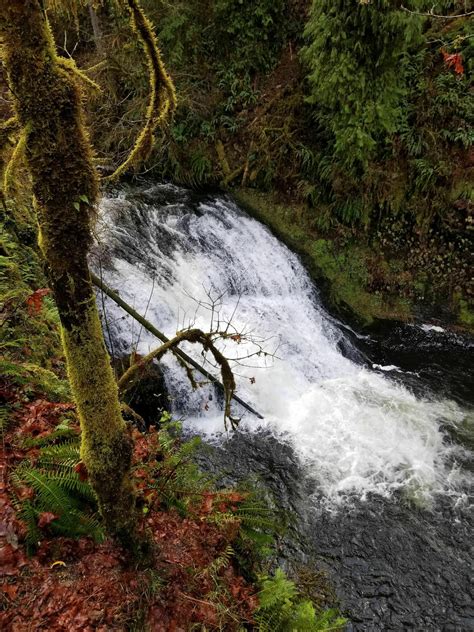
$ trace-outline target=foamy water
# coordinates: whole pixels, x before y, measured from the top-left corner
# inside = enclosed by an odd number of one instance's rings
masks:
[[[245,214],[229,200],[220,198],[195,202],[175,186],[152,187],[141,197],[123,195],[103,200],[99,233],[102,273],[106,282],[169,337],[189,325],[209,330],[212,316],[206,304],[220,296],[214,315],[214,325],[219,318],[220,329],[228,322],[250,342],[227,342],[221,346],[229,357],[252,355],[235,365],[239,396],[250,403],[265,417],[263,422],[235,406],[235,412],[242,416],[241,428],[250,432],[264,426],[291,443],[318,483],[327,502],[338,502],[353,494],[364,497],[370,492],[388,495],[399,489],[427,498],[438,492],[461,497],[467,480],[456,465],[456,458],[462,456],[463,448],[450,444],[441,428],[462,423],[468,413],[452,401],[430,401],[417,398],[407,388],[343,355],[338,346],[344,335],[320,304],[317,293],[299,260],[262,225]],[[192,393],[183,370],[170,356],[166,360],[168,388],[175,399],[175,412],[183,416],[187,426],[218,441],[223,429],[222,413],[212,389],[206,387]],[[142,355],[157,346],[156,340],[106,298],[107,321],[116,352],[126,352],[135,347]],[[183,349],[202,362],[200,350],[187,343]],[[261,349],[269,355],[254,355]]]

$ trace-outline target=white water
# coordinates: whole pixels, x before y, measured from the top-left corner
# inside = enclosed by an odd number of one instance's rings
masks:
[[[388,495],[401,488],[426,498],[437,492],[456,495],[462,476],[456,467],[456,452],[463,449],[448,445],[440,425],[461,424],[465,414],[455,402],[420,400],[405,387],[343,356],[337,344],[344,336],[319,303],[318,297],[299,259],[272,236],[268,230],[225,199],[213,199],[197,204],[198,214],[190,212],[190,200],[184,191],[164,185],[147,190],[137,203],[138,196],[111,198],[103,201],[99,237],[104,279],[130,304],[170,337],[178,330],[190,325],[209,330],[210,312],[196,303],[222,294],[220,321],[231,320],[237,331],[266,339],[265,349],[272,353],[278,345],[277,358],[256,356],[247,361],[252,367],[238,366],[238,394],[266,417],[263,422],[246,412],[240,426],[249,432],[263,426],[290,441],[320,485],[326,500],[338,502],[352,494],[364,497],[370,492]],[[185,417],[187,425],[215,438],[223,429],[222,413],[207,387],[190,394],[185,374],[172,358],[167,358],[167,383],[176,400],[175,409]],[[107,299],[106,310],[115,350],[128,351],[133,347],[143,354],[156,347],[158,342]],[[228,356],[256,351],[255,345],[228,343],[224,346]],[[198,349],[187,344],[185,350],[202,360]],[[165,198],[172,201],[157,203]]]

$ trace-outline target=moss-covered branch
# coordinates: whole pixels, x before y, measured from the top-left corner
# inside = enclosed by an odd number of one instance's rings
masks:
[[[3,179],[3,192],[5,196],[9,195],[14,183],[14,174],[24,157],[27,135],[27,128],[24,128],[21,132],[9,161],[5,169]]]
[[[166,336],[128,304],[114,291],[92,272],[91,276],[93,283],[118,305],[144,327],[148,331],[164,343],[170,341]],[[191,372],[190,366],[205,377],[210,382],[223,389],[226,388],[216,378],[192,358],[178,347],[171,348],[171,350],[185,368],[185,369],[193,387],[195,382]],[[232,398],[244,408],[260,419],[264,419],[262,415],[234,393]]]
[[[176,107],[177,100],[174,85],[163,64],[157,40],[151,23],[146,16],[137,0],[123,0],[129,11],[132,28],[142,42],[148,63],[150,90],[150,99],[146,114],[145,124],[139,135],[131,152],[125,161],[106,179],[116,179],[137,163],[143,161],[149,154],[152,148],[154,139],[154,133],[157,128],[169,115]]]
[[[207,334],[199,329],[188,329],[180,332],[173,338],[169,340],[134,364],[123,374],[118,383],[119,391],[124,392],[130,389],[138,378],[142,369],[149,363],[154,360],[160,360],[168,351],[172,351],[182,342],[198,343],[202,345],[205,350],[210,352],[221,369],[222,383],[224,387],[224,396],[225,400],[224,413],[224,422],[227,428],[227,421],[228,419],[233,429],[237,426],[240,420],[231,414],[231,403],[235,390],[236,386],[234,377],[228,361],[222,353],[217,348],[213,342],[211,334]]]

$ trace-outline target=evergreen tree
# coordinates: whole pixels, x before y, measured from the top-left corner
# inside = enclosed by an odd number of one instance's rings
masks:
[[[314,0],[305,30],[307,44],[302,51],[302,58],[308,70],[307,78],[310,86],[309,102],[314,106],[314,117],[323,130],[330,131],[334,154],[347,166],[365,165],[376,147],[386,135],[396,130],[402,117],[401,101],[405,93],[405,63],[408,50],[421,39],[422,18],[399,10],[400,3],[393,0]]]

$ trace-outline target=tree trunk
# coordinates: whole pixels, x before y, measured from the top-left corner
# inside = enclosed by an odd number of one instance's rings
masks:
[[[93,31],[94,43],[97,51],[100,55],[104,55],[104,49],[102,39],[102,34],[97,13],[92,5],[89,5],[89,14]]]
[[[130,478],[132,445],[121,415],[117,389],[104,342],[87,263],[87,254],[91,241],[90,225],[98,195],[98,178],[92,160],[92,153],[82,111],[80,80],[72,65],[58,58],[49,24],[38,0],[0,0],[0,25],[3,43],[3,56],[18,120],[26,135],[26,157],[32,180],[40,233],[40,245],[47,263],[49,277],[61,320],[63,342],[71,388],[76,402],[82,430],[81,455],[99,502],[100,511],[110,532],[124,539],[132,535],[135,521],[135,499]]]

